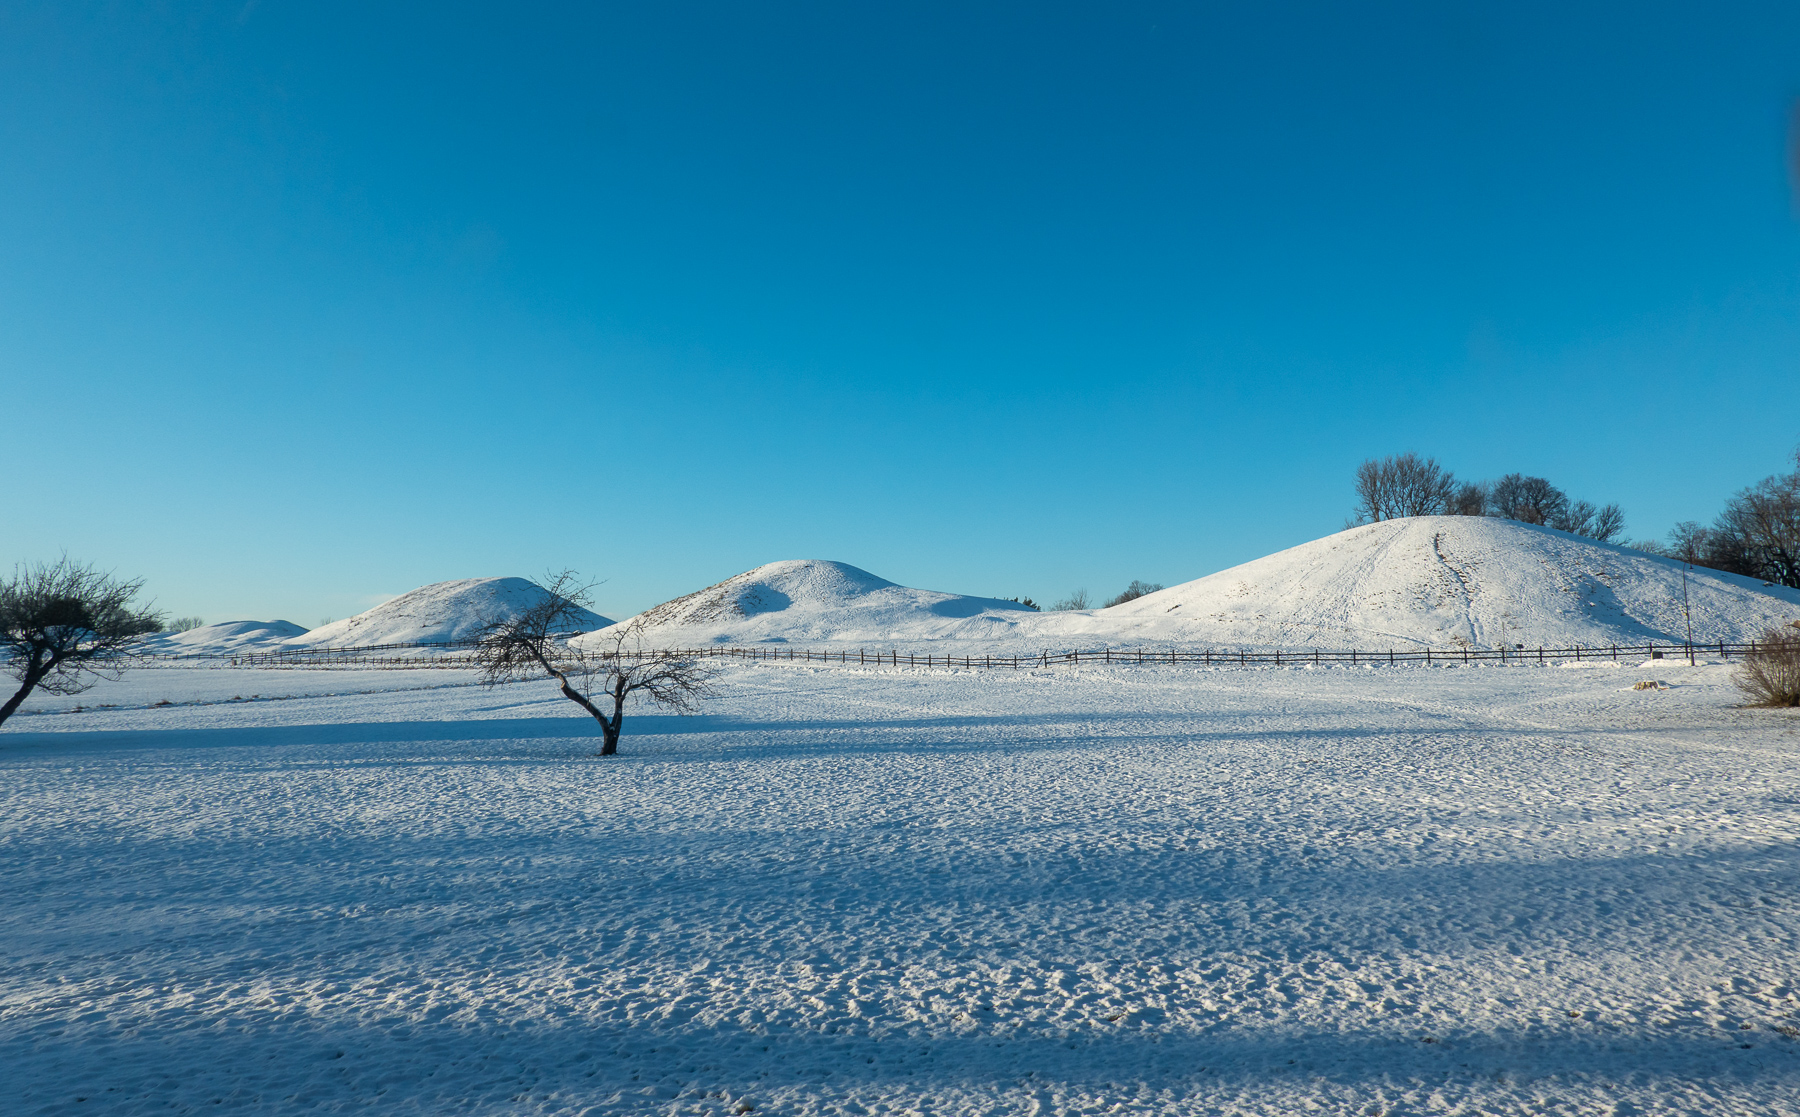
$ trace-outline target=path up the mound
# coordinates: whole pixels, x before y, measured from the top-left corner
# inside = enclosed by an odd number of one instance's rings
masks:
[[[449,642],[474,638],[486,621],[514,616],[545,599],[547,590],[526,578],[504,577],[447,581],[421,587],[358,615],[329,624],[287,641],[288,646],[325,647],[363,647],[388,644]],[[598,614],[582,609],[566,631],[581,632],[604,627],[614,622]]]
[[[645,640],[661,646],[770,643],[815,644],[910,644],[922,640],[988,638],[1034,613],[1013,602],[901,586],[846,563],[827,560],[789,560],[770,563],[652,608],[622,624],[635,625]],[[606,638],[598,633],[582,642],[591,645]]]

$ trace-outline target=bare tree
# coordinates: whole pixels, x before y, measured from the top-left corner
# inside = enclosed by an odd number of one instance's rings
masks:
[[[711,692],[717,671],[696,658],[667,650],[643,648],[640,624],[615,626],[588,637],[601,643],[598,648],[573,646],[568,636],[590,603],[591,584],[584,583],[570,570],[546,578],[544,599],[513,617],[490,619],[482,628],[475,657],[486,685],[545,675],[557,681],[562,694],[592,715],[601,726],[603,740],[600,756],[616,755],[627,698],[636,693],[678,713],[692,713]],[[610,700],[610,713],[602,708]]]
[[[1446,514],[1458,493],[1454,476],[1433,460],[1409,451],[1382,459],[1370,459],[1363,462],[1356,471],[1357,515],[1361,521],[1374,522],[1401,517]]]
[[[1679,522],[1668,534],[1669,544],[1655,546],[1654,551],[1694,564],[1800,589],[1800,451],[1796,452],[1796,472],[1771,476],[1733,496],[1710,528],[1692,521]]]
[[[65,554],[54,563],[26,565],[16,569],[13,578],[0,583],[0,654],[5,670],[22,684],[0,710],[0,724],[12,715],[35,688],[63,696],[81,693],[102,679],[116,679],[128,660],[131,643],[140,636],[161,630],[162,615],[149,608],[135,609],[130,604],[142,588],[142,580],[121,581],[90,566],[73,562]]]
[[[1057,602],[1051,607],[1052,611],[1077,611],[1091,609],[1092,603],[1088,591],[1084,588],[1073,591],[1067,598]]]
[[[1683,521],[1676,524],[1668,534],[1669,543],[1653,552],[1662,554],[1693,565],[1709,565],[1706,561],[1709,550],[1709,529],[1694,521]]]
[[[1786,586],[1800,588],[1800,452],[1796,454],[1796,472],[1771,476],[1731,497],[1709,536],[1713,544],[1711,556],[1724,568]]]
[[[1498,517],[1539,525],[1551,525],[1556,521],[1566,522],[1569,510],[1567,495],[1544,478],[1513,473],[1505,476],[1495,483],[1491,491],[1491,511]]]
[[[1357,499],[1354,523],[1378,522],[1392,517],[1392,503],[1388,478],[1382,467],[1382,461],[1375,459],[1367,459],[1358,466],[1355,475],[1355,488]]]
[[[1448,514],[1472,517],[1484,516],[1488,514],[1489,497],[1489,486],[1479,482],[1465,482],[1458,486],[1447,510]]]
[[[1161,590],[1165,588],[1161,583],[1150,583],[1139,580],[1133,580],[1127,588],[1119,594],[1107,601],[1102,607],[1108,608],[1128,602]]]
[[[1582,533],[1598,541],[1611,543],[1623,536],[1625,525],[1624,515],[1619,505],[1615,503],[1610,503],[1599,508],[1593,518],[1588,531]]]

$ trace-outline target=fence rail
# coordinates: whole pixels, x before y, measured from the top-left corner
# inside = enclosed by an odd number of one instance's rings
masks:
[[[1700,655],[1741,656],[1759,645],[1731,642],[1650,644],[1638,645],[1431,649],[1363,651],[1142,648],[1105,648],[1008,655],[961,655],[861,649],[812,649],[785,647],[711,647],[691,649],[653,649],[620,653],[627,659],[677,657],[836,664],[1019,670],[1078,664],[1244,666],[1361,665],[1545,664],[1567,661],[1619,661],[1623,658],[1685,658],[1692,664]],[[141,660],[209,662],[248,667],[453,667],[474,665],[474,641],[390,644],[343,648],[298,648],[253,652],[144,654]]]

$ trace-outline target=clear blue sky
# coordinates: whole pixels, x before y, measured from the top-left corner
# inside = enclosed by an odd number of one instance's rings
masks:
[[[912,586],[994,595],[1113,592],[1135,577],[1174,584],[1342,528],[1359,459],[1413,448],[1474,479],[1524,470],[1626,511],[1634,538],[1714,515],[1725,495],[1783,467],[1800,438],[1800,234],[1787,145],[1800,78],[1800,4],[876,5],[872,4],[384,5],[241,1],[228,4],[17,4],[0,9],[0,414],[5,417],[0,560],[74,556],[146,578],[162,607],[211,619],[283,617],[310,625],[433,580],[572,567],[602,579],[601,610],[620,616],[774,558],[835,557]]]

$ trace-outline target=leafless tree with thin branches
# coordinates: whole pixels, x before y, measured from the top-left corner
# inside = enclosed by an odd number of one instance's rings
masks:
[[[587,646],[574,644],[567,638],[591,603],[592,584],[582,582],[573,570],[547,577],[544,599],[513,617],[490,619],[482,628],[475,657],[486,686],[546,675],[557,682],[562,694],[593,716],[602,728],[602,757],[617,754],[626,700],[634,693],[681,714],[693,713],[712,692],[717,670],[691,655],[645,647],[640,624],[618,625],[587,637]],[[610,713],[603,708],[610,698]]]
[[[86,690],[102,679],[116,679],[129,661],[132,643],[140,636],[160,630],[163,616],[149,608],[136,609],[131,604],[143,586],[142,579],[125,581],[64,556],[52,563],[28,564],[16,569],[13,577],[0,583],[0,666],[22,685],[0,709],[0,724],[12,715],[35,688],[56,695],[74,695]]]
[[[1410,451],[1380,459],[1368,459],[1356,470],[1357,518],[1363,522],[1376,522],[1394,518],[1446,514],[1451,510],[1458,494],[1454,476],[1434,460]]]

